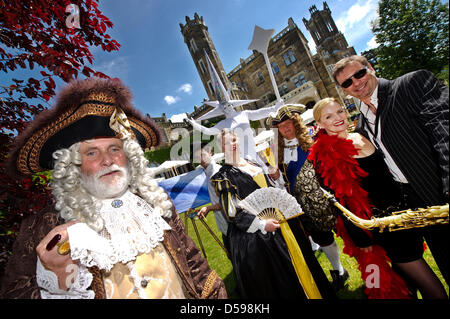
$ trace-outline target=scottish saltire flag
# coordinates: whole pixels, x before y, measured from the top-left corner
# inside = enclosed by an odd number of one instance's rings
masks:
[[[160,181],[158,184],[166,191],[173,202],[178,213],[182,213],[191,208],[195,208],[210,203],[206,176],[202,167],[184,174]]]

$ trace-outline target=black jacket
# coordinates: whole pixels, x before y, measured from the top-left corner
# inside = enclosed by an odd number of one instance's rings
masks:
[[[442,204],[449,199],[443,196],[449,191],[449,88],[434,76],[430,71],[420,70],[403,75],[393,80],[379,79],[377,118],[375,128],[381,120],[381,140],[397,165],[420,198],[424,205],[435,205]],[[366,136],[377,133],[370,130],[362,114],[355,130]]]

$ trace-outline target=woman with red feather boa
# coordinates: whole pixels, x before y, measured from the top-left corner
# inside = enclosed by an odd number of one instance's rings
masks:
[[[388,210],[393,206],[404,209],[400,194],[387,169],[381,156],[367,139],[358,133],[349,133],[347,113],[335,98],[326,98],[316,103],[313,111],[315,120],[321,128],[308,158],[312,161],[318,174],[322,179],[324,186],[332,190],[339,202],[360,218],[370,219],[373,213]],[[344,241],[344,252],[358,261],[362,278],[366,285],[365,292],[369,299],[398,299],[411,298],[412,294],[406,285],[405,280],[415,289],[420,291],[423,298],[447,298],[444,288],[429,266],[423,259],[423,239],[416,230],[404,230],[392,233],[369,232],[357,227],[340,215],[336,226],[338,234]]]

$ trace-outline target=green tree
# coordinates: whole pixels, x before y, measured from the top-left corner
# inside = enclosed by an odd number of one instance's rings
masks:
[[[360,56],[361,55],[364,56],[370,63],[375,69],[377,69],[378,61],[377,62],[377,57],[375,48],[373,48],[366,51],[361,52]]]
[[[448,2],[444,3],[438,0],[380,0],[378,10],[379,18],[372,23],[372,31],[376,37],[376,42],[380,45],[376,49],[377,60],[378,64],[376,69],[379,75],[384,78],[391,79],[418,69],[425,69],[429,70],[448,83],[449,45],[449,11]]]

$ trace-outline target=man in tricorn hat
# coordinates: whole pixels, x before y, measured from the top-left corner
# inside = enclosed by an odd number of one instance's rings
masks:
[[[215,271],[211,270],[192,240],[186,234],[184,228],[168,197],[152,177],[142,150],[159,144],[160,136],[156,127],[148,118],[144,118],[131,104],[131,93],[119,80],[90,78],[85,80],[72,82],[60,93],[55,107],[40,114],[17,139],[16,147],[11,157],[15,172],[24,175],[46,170],[53,169],[52,191],[55,201],[55,206],[30,217],[23,222],[5,273],[1,294],[6,298],[226,298],[225,286]]]
[[[347,270],[343,268],[339,255],[339,248],[334,238],[333,230],[336,222],[336,216],[333,210],[333,206],[324,198],[312,164],[307,158],[309,153],[309,149],[313,144],[312,136],[309,136],[308,129],[303,122],[301,115],[306,108],[303,104],[288,104],[280,108],[275,116],[267,118],[267,123],[273,127],[278,129],[279,136],[278,143],[278,164],[285,183],[286,189],[297,199],[305,213],[300,218],[305,229],[314,242],[318,244],[329,260],[333,268],[330,272],[333,280],[333,287],[336,292],[344,287],[345,282],[349,276]]]

